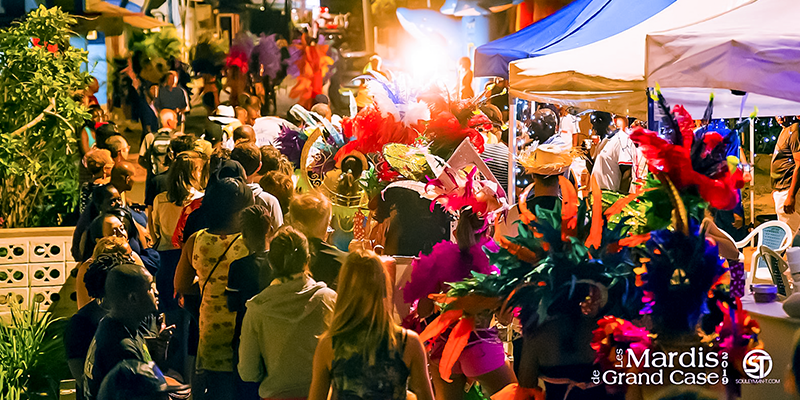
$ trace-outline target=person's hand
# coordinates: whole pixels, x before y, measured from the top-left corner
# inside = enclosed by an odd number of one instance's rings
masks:
[[[794,196],[789,196],[784,203],[783,208],[785,213],[789,215],[796,213],[795,212],[795,200]]]

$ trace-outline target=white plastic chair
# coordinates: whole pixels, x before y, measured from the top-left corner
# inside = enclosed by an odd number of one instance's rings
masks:
[[[748,291],[754,279],[763,280],[767,282],[772,282],[771,274],[766,261],[761,255],[760,247],[764,246],[774,251],[775,253],[782,254],[791,244],[793,233],[790,228],[786,223],[779,221],[768,221],[758,226],[742,240],[736,243],[736,247],[741,249],[749,245],[752,240],[756,238],[755,248],[758,250],[752,255],[750,271],[747,274],[745,287]]]
[[[772,283],[776,285],[778,290],[778,294],[784,296],[791,294],[790,291],[791,286],[785,272],[788,270],[788,264],[779,254],[765,246],[760,247],[759,262],[763,259],[766,260],[771,276]]]

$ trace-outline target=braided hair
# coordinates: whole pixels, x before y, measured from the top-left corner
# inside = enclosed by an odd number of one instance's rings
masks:
[[[127,255],[119,253],[114,253],[110,254],[101,254],[90,264],[84,276],[84,281],[87,292],[90,297],[99,299],[105,297],[105,283],[109,271],[121,265],[133,263],[133,259]]]

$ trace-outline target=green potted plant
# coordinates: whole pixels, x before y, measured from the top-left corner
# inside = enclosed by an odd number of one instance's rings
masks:
[[[87,62],[87,52],[69,45],[70,28],[77,20],[57,8],[48,9],[41,6],[28,14],[24,20],[15,22],[8,28],[0,30],[0,220],[0,226],[10,228],[61,225],[68,214],[72,213],[77,203],[78,191],[77,171],[78,157],[76,144],[80,127],[89,116],[86,109],[80,103],[80,97],[89,80],[89,74],[80,68]]]

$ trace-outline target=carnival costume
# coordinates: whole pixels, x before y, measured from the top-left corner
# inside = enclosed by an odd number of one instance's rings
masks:
[[[689,124],[690,118],[681,106],[670,111],[660,93],[657,99],[671,129],[665,140],[644,129],[633,130],[633,139],[643,148],[653,175],[634,193],[618,200],[603,210],[603,195],[593,180],[591,198],[578,200],[573,185],[561,176],[562,204],[555,210],[530,210],[521,202],[521,221],[517,237],[496,237],[501,251],[489,254],[490,262],[500,270],[499,274],[477,274],[461,282],[451,284],[440,320],[432,323],[420,337],[431,337],[454,323],[462,325],[468,308],[472,314],[478,309],[513,310],[524,329],[533,330],[551,318],[553,308],[570,299],[580,285],[589,285],[595,294],[581,301],[580,305],[597,311],[598,324],[591,345],[596,352],[597,371],[620,368],[620,372],[632,372],[619,364],[617,354],[626,354],[628,348],[639,357],[648,349],[686,350],[686,346],[705,344],[706,351],[730,354],[723,382],[730,394],[738,389],[733,383],[746,351],[759,347],[758,326],[741,307],[741,302],[728,294],[727,264],[719,257],[716,245],[700,234],[698,213],[707,202],[722,208],[731,207],[741,186],[741,171],[731,170],[722,150],[727,144],[726,138],[714,132],[695,134]],[[564,376],[547,376],[555,370],[543,368],[539,372],[552,392],[569,399],[582,397],[574,391],[604,384],[597,374],[587,381],[576,382]],[[546,398],[540,388],[522,388],[517,385],[510,385],[492,399]],[[710,306],[718,309],[719,320],[701,320]],[[619,393],[629,388],[624,383],[620,386],[608,386],[606,391]],[[463,348],[463,340],[451,345],[452,335],[447,345],[455,352]],[[698,336],[699,322],[712,327]],[[564,390],[553,391],[551,385],[561,385]],[[634,211],[639,203],[644,205],[644,210]],[[644,219],[632,218],[637,213],[644,214]],[[718,188],[713,193],[703,186]]]
[[[334,60],[328,55],[329,45],[325,44],[322,37],[316,42],[305,33],[290,45],[290,55],[288,73],[296,78],[297,82],[288,95],[296,99],[300,105],[307,109],[312,107],[314,98],[318,95],[323,93],[323,89],[330,67],[334,64]]]

